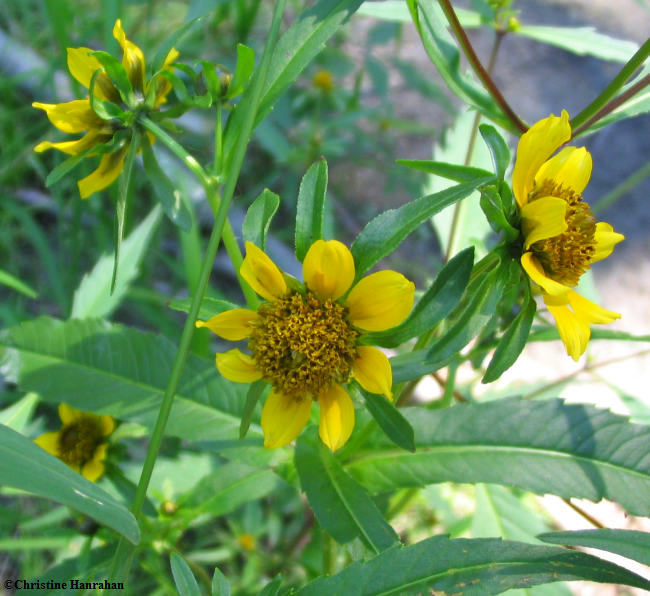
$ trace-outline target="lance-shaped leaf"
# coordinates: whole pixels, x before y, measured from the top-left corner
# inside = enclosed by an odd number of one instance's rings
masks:
[[[390,547],[398,542],[398,537],[392,528],[385,520],[364,488],[347,475],[338,461],[312,431],[303,434],[296,444],[295,463],[300,479],[301,485],[320,524],[338,543],[347,543],[358,536],[371,551],[378,553]]]
[[[510,161],[510,151],[505,141],[494,127],[488,124],[480,124],[479,129],[480,133],[488,147],[492,156],[494,168],[498,178],[502,181]]]
[[[452,164],[446,162],[427,160],[420,160],[398,159],[397,163],[418,171],[424,172],[452,180],[458,182],[469,182],[481,178],[490,178],[491,172],[482,168]]]
[[[266,238],[271,221],[279,206],[280,200],[279,196],[268,189],[264,189],[260,195],[256,198],[248,209],[242,227],[242,234],[245,241],[251,242],[264,251],[266,247]]]
[[[628,419],[589,405],[567,404],[558,398],[532,403],[513,398],[479,404],[462,404],[444,410],[430,411],[413,408],[401,410],[415,430],[417,453],[411,454],[397,449],[378,432],[373,450],[358,455],[346,465],[347,471],[372,492],[376,492],[448,481],[465,483],[486,482],[518,487],[540,494],[550,493],[563,497],[585,498],[595,501],[606,498],[616,501],[632,514],[646,516],[650,514],[650,455],[646,446],[650,443],[650,428],[630,423]]]
[[[187,562],[180,556],[176,553],[172,553],[170,557],[171,570],[179,596],[202,596],[197,582]]]
[[[330,596],[334,594],[353,594],[357,596],[379,596],[421,594],[439,590],[446,594],[474,596],[496,594],[512,589],[559,581],[584,580],[606,583],[624,584],[649,589],[650,582],[639,576],[614,564],[586,554],[555,547],[541,546],[497,539],[450,539],[446,536],[435,536],[411,546],[391,549],[366,562],[356,562],[334,576],[315,580],[299,591],[296,596]]]
[[[310,246],[316,241],[322,238],[323,217],[328,179],[328,170],[327,163],[323,158],[310,166],[302,179],[299,190],[297,204],[295,228],[295,246],[297,259],[302,262]]]
[[[132,514],[105,491],[76,472],[27,438],[3,425],[0,425],[0,484],[20,489],[39,496],[54,500],[77,510],[114,529],[136,545],[139,541],[140,535],[137,523]]]

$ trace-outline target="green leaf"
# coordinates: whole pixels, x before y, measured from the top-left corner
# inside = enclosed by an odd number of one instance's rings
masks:
[[[487,186],[482,188],[479,203],[482,210],[489,224],[495,232],[503,231],[507,241],[512,243],[516,241],[520,234],[519,230],[511,225],[506,214],[506,209],[504,206],[504,202],[494,186]],[[500,186],[504,190],[509,187],[505,183]]]
[[[121,274],[112,293],[110,292],[111,272],[115,258],[115,254],[102,256],[89,273],[84,276],[74,294],[71,316],[73,318],[108,317],[119,305],[125,296],[132,282],[137,278],[140,263],[148,247],[153,234],[160,221],[160,208],[156,207],[151,212],[126,239],[123,244],[120,256],[120,265]]]
[[[186,231],[190,230],[192,223],[191,215],[183,199],[180,189],[175,187],[160,167],[157,161],[152,148],[146,135],[142,144],[143,158],[143,163],[147,178],[151,184],[155,194],[166,215],[173,224]]]
[[[249,81],[253,72],[255,61],[255,54],[253,50],[244,44],[237,43],[237,61],[234,73],[227,94],[227,98],[232,98],[242,93]]]
[[[260,591],[258,596],[277,596],[280,590],[282,581],[281,577],[278,576],[270,582]]]
[[[390,358],[391,366],[393,374],[393,383],[398,383],[418,379],[439,369],[446,365],[446,362],[432,362],[430,363],[426,361],[426,354],[427,350],[422,349],[413,351]]]
[[[575,546],[582,546],[606,551],[620,555],[639,562],[645,565],[650,565],[650,533],[631,530],[609,529],[595,529],[589,530],[554,532],[545,533],[538,536],[540,540],[556,544]]]
[[[164,337],[92,319],[64,321],[43,317],[4,331],[0,338],[0,368],[8,379],[18,384],[22,390],[39,392],[43,400],[53,403],[65,402],[80,410],[109,414],[117,418],[134,422],[152,429],[155,423],[169,375],[169,368],[178,347]],[[190,354],[185,365],[166,430],[168,435],[194,440],[205,439],[227,440],[239,437],[240,418],[245,399],[245,386],[227,381],[219,375],[212,359],[206,360]],[[249,432],[256,436],[255,444],[261,448],[261,430],[256,424]]]
[[[27,393],[24,397],[0,412],[0,424],[4,425],[21,434],[24,432],[32,418],[33,413],[39,400],[39,396],[35,393]]]
[[[591,334],[590,341],[597,340],[620,340],[638,342],[650,342],[650,335],[635,335],[627,332],[607,329],[593,328]],[[529,341],[551,341],[560,339],[556,326],[533,330],[529,337]]]
[[[0,270],[0,284],[7,286],[33,299],[37,297],[38,295],[36,291],[16,277],[9,273],[3,270]]]
[[[592,27],[562,27],[522,25],[514,30],[515,34],[524,36],[539,42],[555,46],[578,55],[590,55],[605,60],[623,63],[627,62],[640,47],[634,42],[618,39],[599,33]]]
[[[380,260],[392,252],[414,230],[433,215],[446,207],[467,196],[481,184],[489,182],[489,178],[481,178],[473,181],[460,184],[431,195],[425,196],[408,203],[397,209],[392,209],[384,212],[369,222],[360,233],[352,245],[351,250],[354,258],[356,269],[356,278],[358,279]]]
[[[302,487],[321,526],[339,543],[347,543],[358,536],[372,552],[378,553],[390,547],[398,542],[398,537],[392,528],[385,520],[363,487],[350,478],[326,446],[321,442],[313,429],[298,438],[295,454],[295,463]]]
[[[212,596],[231,596],[231,588],[229,583],[227,579],[217,566],[215,569],[212,580],[212,588],[211,592]]]
[[[187,562],[182,557],[175,553],[170,554],[170,560],[172,573],[176,587],[180,596],[202,596],[197,582]]]
[[[461,298],[469,280],[472,269],[474,254],[474,247],[469,247],[453,258],[441,269],[434,282],[426,291],[415,306],[407,319],[396,327],[388,331],[369,333],[363,336],[363,341],[369,345],[377,345],[390,348],[396,347],[434,327],[456,307]]]
[[[470,182],[481,178],[483,182],[493,176],[491,172],[481,168],[457,165],[446,162],[427,160],[420,160],[398,159],[397,163],[408,167],[415,170],[424,172],[458,182]]]
[[[353,594],[357,596],[378,596],[422,594],[437,591],[449,594],[475,596],[501,593],[509,589],[565,580],[585,580],[629,585],[648,589],[650,582],[639,576],[614,564],[583,553],[555,547],[533,545],[497,539],[451,539],[446,536],[435,536],[410,546],[391,549],[365,562],[355,562],[336,575],[317,579],[298,591],[296,596],[329,596],[333,594]]]
[[[248,209],[242,227],[242,234],[245,241],[251,242],[264,251],[266,247],[266,239],[271,221],[279,206],[280,202],[279,196],[268,189],[264,189],[260,195],[256,198]]]
[[[650,513],[650,459],[638,457],[650,440],[650,428],[630,423],[626,418],[587,405],[567,404],[558,399],[528,402],[517,399],[502,399],[482,404],[462,404],[442,410],[401,409],[414,428],[418,450],[415,454],[398,451],[378,432],[374,449],[366,454],[360,454],[346,465],[346,470],[371,491],[375,492],[448,481],[465,483],[486,482],[515,486],[540,494],[550,493],[566,498],[573,497],[599,501],[602,497],[614,500],[632,514],[646,516]]]
[[[97,59],[104,68],[104,71],[120,94],[122,101],[128,106],[132,107],[134,100],[134,91],[130,80],[124,67],[120,61],[110,54],[104,51],[95,51],[88,54]]]
[[[136,520],[126,508],[118,503],[106,492],[74,471],[60,460],[48,453],[32,441],[5,426],[0,426],[0,484],[17,488],[38,496],[50,499],[72,508],[93,518],[98,522],[115,530],[135,545],[140,541],[140,533]]]
[[[509,368],[513,365],[524,348],[530,331],[536,310],[536,304],[528,289],[521,312],[516,316],[499,342],[492,358],[482,379],[482,383],[489,383],[496,380]]]
[[[207,320],[214,316],[223,312],[241,307],[240,305],[227,301],[208,297],[204,297],[199,312],[198,318],[201,320]],[[190,309],[192,298],[185,298],[168,302],[168,306],[172,309],[188,313]]]
[[[356,393],[362,396],[369,412],[388,438],[398,446],[408,451],[414,452],[416,448],[414,440],[414,433],[413,429],[408,421],[392,403],[383,395],[378,395],[367,392],[361,388],[353,386]]]
[[[256,407],[263,393],[269,386],[264,380],[259,380],[251,383],[248,390],[240,424],[239,435],[240,440],[245,438],[256,410]]]
[[[484,123],[479,126],[480,133],[488,147],[492,156],[493,163],[497,177],[502,181],[510,162],[510,152],[508,147],[503,138],[493,126]]]
[[[317,240],[322,239],[323,217],[328,179],[328,169],[326,160],[322,158],[311,165],[302,179],[299,190],[296,211],[295,234],[295,246],[297,259],[302,262],[310,246]]]

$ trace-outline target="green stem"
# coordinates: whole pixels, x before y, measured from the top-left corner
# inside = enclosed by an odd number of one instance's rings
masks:
[[[617,202],[622,196],[650,175],[650,163],[647,163],[635,171],[630,175],[621,183],[591,206],[591,212],[595,215]]]
[[[221,175],[221,171],[223,166],[222,160],[223,148],[223,130],[222,113],[223,109],[221,101],[218,101],[216,108],[215,137],[215,150],[213,166],[213,173],[218,176]]]
[[[500,107],[512,124],[523,133],[527,131],[528,127],[517,115],[508,103],[501,93],[491,77],[490,73],[483,67],[458,19],[452,6],[450,0],[439,0],[442,9],[468,61],[487,90]],[[502,37],[504,33],[503,31],[497,31],[497,36]]]
[[[602,92],[586,107],[570,121],[572,129],[574,130],[584,124],[602,108],[607,104],[607,103],[643,63],[650,54],[650,38],[638,50],[622,68],[616,76]]]

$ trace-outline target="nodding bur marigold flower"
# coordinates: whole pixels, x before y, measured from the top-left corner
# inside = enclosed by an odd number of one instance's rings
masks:
[[[227,340],[248,339],[249,355],[237,349],[216,355],[216,366],[223,376],[233,381],[246,383],[263,379],[273,386],[264,406],[261,421],[267,449],[287,445],[298,435],[309,419],[313,400],[320,405],[319,435],[332,452],[344,445],[353,430],[355,417],[353,403],[343,386],[353,378],[367,391],[392,399],[392,370],[388,359],[379,349],[359,344],[364,331],[389,330],[403,321],[412,310],[415,286],[400,273],[388,270],[377,272],[364,277],[353,286],[355,266],[352,254],[344,244],[334,240],[317,240],[309,249],[303,261],[304,288],[290,287],[279,269],[263,251],[250,242],[246,242],[246,255],[240,270],[242,276],[265,301],[257,310],[235,309],[218,314],[207,321],[197,321],[196,327],[206,327]]]
[[[104,462],[108,445],[104,440],[113,432],[115,425],[113,418],[107,415],[98,415],[74,409],[62,402],[57,409],[62,423],[60,431],[45,433],[36,438],[34,442],[48,452],[60,459],[77,472],[81,473],[84,477],[93,482],[101,477],[105,469]]]
[[[331,72],[327,70],[320,70],[312,77],[312,84],[315,88],[319,89],[325,93],[329,93],[333,90],[334,86],[334,81],[333,76]]]
[[[46,141],[40,143],[33,149],[38,153],[53,148],[70,155],[79,155],[112,140],[116,132],[125,127],[118,119],[104,120],[93,111],[89,98],[57,104],[33,103],[32,107],[44,109],[51,123],[61,131],[72,134],[85,132],[84,136],[76,140],[54,143]],[[139,47],[127,39],[121,25],[121,20],[117,19],[112,32],[123,51],[122,63],[132,87],[136,101],[144,102],[153,81],[145,81],[146,65],[144,55]],[[77,183],[82,199],[111,185],[118,177],[123,167],[129,143],[116,143],[112,151],[103,153],[98,169]],[[67,61],[70,74],[81,84],[89,90],[94,73],[104,67],[95,56],[89,55],[93,50],[85,47],[67,48]],[[119,106],[123,104],[120,93],[105,72],[100,72],[96,78],[92,94],[100,100],[109,101]],[[165,102],[172,85],[164,76],[156,76],[155,81],[156,87],[152,107],[156,108]],[[179,55],[177,50],[172,48],[165,59],[163,69],[170,69],[170,65]],[[153,135],[148,135],[152,144],[154,139]],[[126,106],[127,111],[134,106]]]
[[[568,114],[565,110],[560,117],[551,115],[532,126],[520,139],[513,175],[513,191],[520,209],[524,242],[521,264],[531,280],[540,287],[545,304],[554,318],[561,338],[569,355],[577,361],[586,349],[591,334],[589,324],[606,324],[620,318],[619,314],[605,309],[581,296],[571,288],[577,285],[580,277],[592,264],[609,256],[615,245],[624,239],[623,235],[615,232],[610,224],[597,221],[581,194],[589,181],[592,169],[592,157],[584,147],[565,147],[552,157],[553,153],[572,137]]]

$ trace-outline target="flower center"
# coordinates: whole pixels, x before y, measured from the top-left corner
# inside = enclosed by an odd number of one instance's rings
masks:
[[[103,437],[99,422],[93,417],[85,416],[69,424],[64,426],[60,432],[58,445],[61,460],[68,464],[82,466],[92,459],[98,446],[102,443]]]
[[[572,287],[577,284],[581,275],[588,269],[595,250],[596,242],[595,238],[596,222],[588,204],[584,201],[581,195],[556,183],[551,180],[547,179],[530,193],[528,200],[533,201],[542,197],[551,196],[563,199],[567,204],[565,220],[568,228],[561,234],[554,237],[538,241],[531,246],[531,250],[550,278],[563,284]]]
[[[348,382],[356,352],[356,343],[359,333],[347,322],[347,308],[329,299],[322,301],[311,293],[304,296],[295,292],[284,298],[262,305],[258,311],[260,317],[250,337],[249,346],[256,364],[262,371],[264,378],[283,394],[298,399],[307,396],[317,399],[322,391],[333,384]]]

